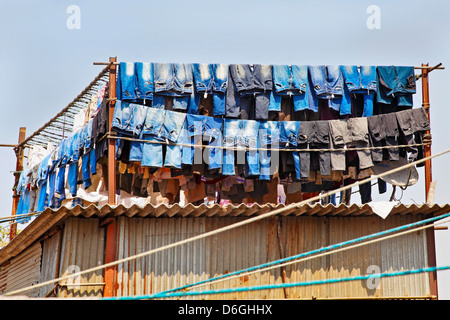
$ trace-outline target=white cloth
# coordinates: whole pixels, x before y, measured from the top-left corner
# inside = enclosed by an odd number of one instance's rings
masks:
[[[396,203],[391,201],[379,201],[375,202],[371,202],[367,204],[372,208],[373,212],[384,219],[389,215]]]

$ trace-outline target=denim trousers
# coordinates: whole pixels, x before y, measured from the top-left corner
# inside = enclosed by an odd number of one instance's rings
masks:
[[[279,151],[273,151],[269,149],[279,149],[280,133],[280,121],[261,121],[259,129],[259,144],[262,148],[268,150],[261,150],[259,155],[260,159],[260,173],[259,180],[270,180],[270,178],[276,171],[279,166]]]
[[[257,139],[259,127],[259,122],[254,120],[226,119],[224,120],[223,143],[224,147],[233,147],[231,148],[241,147],[243,150],[236,150],[226,149],[223,154],[223,158],[222,171],[223,175],[235,175],[235,164],[247,164],[248,168],[248,175],[259,175],[260,171],[259,154],[258,150],[245,150],[245,148],[258,148],[258,139]]]

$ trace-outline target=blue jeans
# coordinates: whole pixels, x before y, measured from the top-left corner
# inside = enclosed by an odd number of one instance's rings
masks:
[[[161,138],[159,136],[162,129],[162,125],[164,121],[166,110],[161,109],[157,108],[148,108],[142,132],[142,136],[143,140],[152,141],[161,141]],[[143,166],[162,167],[163,163],[163,153],[162,144],[148,143],[143,143],[142,148],[142,160],[141,165]]]
[[[214,116],[218,116],[225,115],[225,98],[227,89],[228,79],[228,64],[213,64],[213,72],[214,76],[213,81],[213,112]]]
[[[183,140],[185,144],[190,144],[194,145],[195,141],[199,141],[198,137],[205,141],[209,141],[208,145],[211,146],[222,147],[222,119],[201,115],[194,115],[188,114],[186,118],[186,135]],[[207,148],[208,158],[204,160],[207,161],[210,169],[216,169],[221,167],[222,161],[222,148]],[[185,146],[183,149],[183,163],[185,164],[192,165],[194,158],[194,147],[189,147]]]
[[[176,141],[177,145],[167,145],[166,150],[166,152],[164,162],[164,167],[168,167],[181,169],[182,165],[182,153],[183,147],[178,144],[179,143],[183,143],[185,139],[185,137],[184,137],[187,132],[185,122]]]
[[[142,134],[144,140],[157,142],[166,140],[172,142],[183,141],[183,137],[178,140],[185,122],[186,114],[172,111],[152,108],[149,108],[149,112],[147,114]],[[163,144],[148,143],[144,143],[142,149],[142,159],[141,166],[163,167]],[[181,155],[180,146],[169,146],[166,149],[168,152],[166,164],[170,166],[181,167]],[[179,155],[179,161],[173,158]]]
[[[414,71],[414,67],[402,66],[397,67],[395,66],[378,66],[377,69],[378,76],[377,91],[377,101],[386,104],[391,104],[395,99],[399,106],[413,107],[412,95],[416,92],[416,88]]]
[[[266,149],[273,148],[277,149],[279,147],[280,133],[280,121],[261,121],[259,129],[259,144],[261,147]],[[277,151],[272,152],[272,150],[260,150],[260,173],[259,180],[270,180],[271,175],[275,172],[274,168],[278,167],[279,156],[279,152]]]
[[[344,85],[342,73],[341,72],[339,66],[327,66],[321,65],[319,66],[309,66],[309,72],[315,94],[317,98],[324,99],[330,99],[330,107],[338,111],[339,111],[340,101],[333,101],[333,99],[338,99],[342,97]]]
[[[142,131],[147,112],[149,108],[145,106],[141,105],[118,100],[115,105],[112,123],[112,129],[122,134],[129,136],[139,136]]]
[[[292,65],[291,67],[287,65],[273,65],[273,76],[274,86],[275,90],[278,95],[285,95],[302,94],[306,93],[308,85],[308,67],[304,66]]]
[[[176,142],[181,131],[186,118],[186,114],[184,113],[177,112],[166,110],[163,124],[161,130],[160,135],[162,138],[167,139],[172,142]]]
[[[68,178],[69,191],[71,194],[71,195],[75,197],[77,193],[78,175],[78,161],[76,161],[69,164],[68,173]]]
[[[223,139],[223,143],[224,147],[233,147],[237,147],[236,140],[240,132],[241,124],[242,120],[234,119],[224,119]],[[224,152],[223,158],[222,171],[223,175],[235,175],[235,151],[230,149],[225,149]]]
[[[194,84],[192,64],[164,63],[154,63],[153,67],[154,73],[154,92],[161,95],[178,96],[178,97],[189,96],[192,92]]]
[[[343,74],[345,83],[346,83],[349,93],[357,93],[364,94],[363,98],[364,102],[363,117],[372,116],[373,114],[373,104],[374,96],[377,90],[377,75],[375,66],[361,66],[359,69],[358,66],[341,66],[341,70]],[[340,114],[350,114],[351,112],[346,113],[342,113],[342,109]]]
[[[119,65],[117,84],[116,89],[117,93],[117,97],[119,100],[130,101],[134,101],[137,97],[136,93],[137,83],[135,71],[135,66],[134,62],[121,62]]]
[[[61,200],[65,199],[65,174],[66,166],[63,166],[59,168],[56,178],[55,185],[55,192],[59,194]]]
[[[152,100],[153,98],[154,85],[153,80],[153,64],[149,62],[135,62],[136,77],[137,87],[136,91],[136,95],[138,99],[148,100]]]
[[[280,149],[297,148],[298,144],[298,136],[300,128],[300,121],[281,121],[280,134]],[[300,164],[300,157],[298,152],[289,152],[288,156],[292,156],[293,157],[295,169],[297,177],[299,177],[301,169]],[[281,152],[287,152],[286,150]]]
[[[95,157],[95,152],[90,152],[82,156],[82,172],[83,182],[83,186],[86,190],[88,188],[92,185],[91,178],[91,171],[90,166],[91,168],[91,157]]]
[[[250,148],[259,148],[259,143],[258,134],[260,125],[259,121],[251,120],[242,120],[242,125],[241,132],[239,136],[242,139],[238,139],[238,147],[240,146]],[[246,159],[248,166],[248,175],[255,176],[260,174],[259,150],[248,150],[246,153]]]

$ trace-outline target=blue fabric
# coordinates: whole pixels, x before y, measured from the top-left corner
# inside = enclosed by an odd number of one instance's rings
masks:
[[[148,62],[135,62],[136,80],[136,98],[140,99],[144,99],[152,100],[153,98],[154,87],[153,74],[153,64]]]
[[[259,129],[259,144],[261,148],[267,148],[265,149],[273,148],[277,149],[279,147],[280,135],[280,121],[261,121]],[[279,163],[278,151],[272,152],[272,150],[260,150],[260,173],[259,180],[270,180],[271,175],[273,174],[275,170],[270,168],[277,168]]]

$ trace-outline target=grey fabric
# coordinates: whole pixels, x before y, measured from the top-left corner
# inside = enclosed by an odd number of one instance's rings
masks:
[[[330,120],[329,122],[332,148],[343,148],[345,145],[357,148],[365,148],[370,146],[370,141],[367,117],[361,118],[352,118],[345,120]],[[333,151],[331,154],[331,167],[335,170],[346,170],[345,155],[345,151]],[[370,150],[357,150],[356,152],[358,156],[360,169],[365,169],[373,166],[373,163]]]

